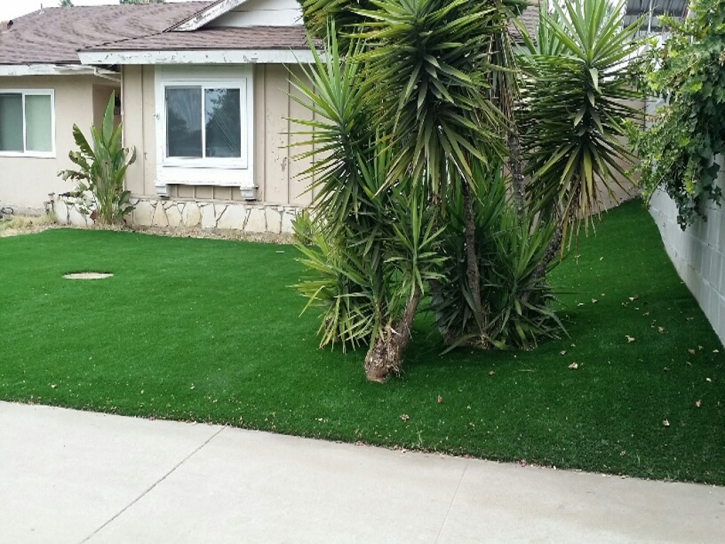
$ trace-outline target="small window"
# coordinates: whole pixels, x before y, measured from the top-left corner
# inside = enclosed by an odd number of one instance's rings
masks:
[[[0,153],[17,154],[36,154],[45,155],[53,153],[53,97],[51,92],[45,91],[2,91],[0,95]]]
[[[242,139],[241,135],[242,115],[241,88],[207,88],[199,86],[176,86],[166,87],[167,157],[182,158],[242,158]]]

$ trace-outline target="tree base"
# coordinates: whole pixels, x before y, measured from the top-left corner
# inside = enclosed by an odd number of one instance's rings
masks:
[[[412,331],[412,325],[421,296],[420,288],[416,288],[412,296],[408,301],[404,314],[393,326],[387,325],[383,334],[378,336],[366,355],[364,366],[367,379],[372,382],[383,383],[389,378],[391,374],[399,375],[403,355],[411,337]]]

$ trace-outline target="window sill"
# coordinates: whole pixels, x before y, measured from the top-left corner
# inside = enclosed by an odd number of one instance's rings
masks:
[[[163,158],[162,167],[179,168],[212,169],[243,170],[248,168],[248,164],[246,160],[238,159],[200,159],[168,158]]]
[[[14,152],[0,151],[0,158],[25,158],[56,159],[57,157],[55,153],[31,152]]]

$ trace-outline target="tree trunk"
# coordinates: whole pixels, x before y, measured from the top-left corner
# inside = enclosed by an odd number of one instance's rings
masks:
[[[561,248],[563,233],[563,223],[559,221],[558,225],[541,261],[539,263],[533,273],[531,284],[535,283],[546,274],[547,269],[549,265],[559,252]],[[522,298],[524,303],[528,302],[531,291],[527,291]]]
[[[384,383],[391,373],[399,374],[403,356],[412,334],[412,326],[421,297],[421,290],[417,286],[412,296],[408,301],[403,316],[393,325],[388,324],[382,336],[377,337],[366,356],[364,365],[367,379],[372,382]]]
[[[477,321],[481,327],[482,331],[485,329],[485,318],[482,305],[480,278],[480,272],[475,243],[475,217],[471,190],[465,180],[462,185],[462,190],[464,213],[465,238],[467,262],[467,280],[472,296],[474,307],[473,309],[477,317]]]
[[[520,222],[524,220],[525,204],[525,199],[524,194],[525,186],[522,168],[522,153],[520,141],[518,135],[513,131],[509,133],[507,143],[509,154],[509,168],[512,178],[512,183],[514,194],[514,198],[517,215]]]

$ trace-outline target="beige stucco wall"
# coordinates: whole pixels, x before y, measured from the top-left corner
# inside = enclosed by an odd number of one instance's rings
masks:
[[[267,204],[304,206],[311,202],[311,194],[304,194],[307,184],[296,176],[309,166],[310,161],[297,161],[292,158],[302,150],[298,148],[288,149],[288,145],[300,137],[288,134],[302,128],[290,122],[286,118],[310,118],[311,114],[287,94],[297,92],[289,83],[289,73],[285,65],[255,65],[254,72],[254,120],[253,125],[254,159],[253,174],[257,190],[257,201]],[[155,123],[155,70],[153,66],[126,66],[123,70],[123,81],[122,96],[125,146],[135,146],[139,154],[139,159],[127,172],[127,188],[136,196],[156,197],[157,193],[155,185],[157,161]],[[204,201],[244,201],[238,187],[173,185],[169,187],[170,198]]]
[[[95,126],[100,127],[102,124],[106,108],[112,92],[116,92],[116,96],[120,96],[120,85],[113,85],[110,81],[108,85],[95,84],[92,89],[93,95],[93,122]],[[118,116],[114,116],[114,125],[120,123],[121,119],[120,115]]]
[[[17,213],[30,211],[37,212],[43,210],[43,203],[49,200],[48,193],[63,193],[73,189],[73,182],[64,182],[57,177],[58,171],[72,166],[67,154],[75,147],[72,131],[73,123],[78,124],[86,134],[93,121],[93,84],[105,81],[89,76],[31,76],[29,77],[0,77],[0,90],[47,89],[54,89],[55,131],[54,137],[56,153],[54,158],[12,157],[0,157],[0,203],[14,207]]]

